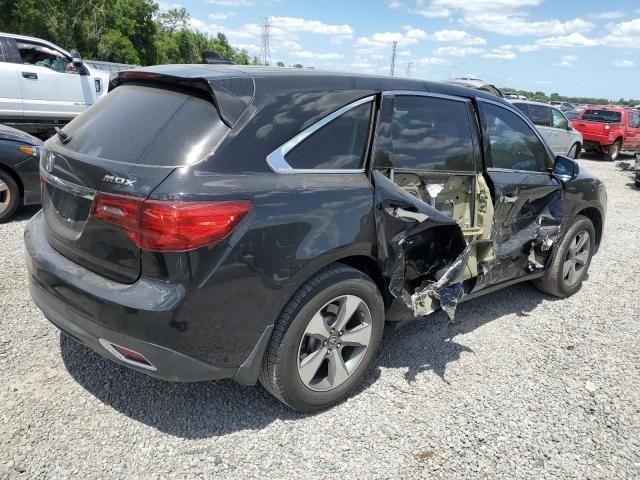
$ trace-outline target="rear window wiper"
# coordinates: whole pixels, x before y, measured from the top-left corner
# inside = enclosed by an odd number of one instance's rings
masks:
[[[59,127],[55,127],[56,134],[57,134],[62,144],[66,144],[71,140],[71,136],[62,131]]]

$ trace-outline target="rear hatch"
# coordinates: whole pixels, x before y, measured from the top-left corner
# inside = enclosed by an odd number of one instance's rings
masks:
[[[188,88],[184,78],[162,77],[163,82],[155,82],[152,74],[142,80],[133,76],[129,82],[121,76],[119,85],[102,100],[68,124],[61,133],[48,141],[41,159],[41,174],[43,179],[42,200],[49,244],[63,255],[80,265],[117,282],[132,283],[140,276],[141,251],[135,230],[139,225],[139,209],[144,199],[176,168],[189,166],[207,157],[230,129],[220,114],[213,90],[208,93],[205,88]]]
[[[579,118],[573,121],[572,125],[586,137],[600,137],[607,136],[612,125],[621,123],[621,114],[620,112],[603,109],[586,109]]]

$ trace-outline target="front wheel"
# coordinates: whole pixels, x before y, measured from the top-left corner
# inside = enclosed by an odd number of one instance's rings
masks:
[[[381,295],[375,283],[366,274],[345,265],[337,264],[321,272],[301,288],[290,301],[276,322],[273,335],[261,369],[260,383],[274,396],[292,408],[304,412],[312,412],[326,408],[342,400],[358,385],[366,373],[380,343],[384,326],[384,307]]]
[[[581,151],[581,146],[579,143],[575,143],[571,148],[568,153],[568,157],[571,158],[575,159],[579,159]]]
[[[581,287],[582,283],[586,277],[595,249],[595,229],[590,219],[578,214],[573,224],[566,233],[557,247],[551,264],[543,277],[535,281],[536,287],[546,293],[562,298],[570,296],[577,292]]]
[[[18,207],[20,199],[20,191],[16,182],[13,177],[4,171],[0,170],[0,223],[1,223],[7,220],[14,214]]]

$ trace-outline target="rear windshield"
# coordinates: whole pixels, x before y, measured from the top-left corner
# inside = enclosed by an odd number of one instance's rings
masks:
[[[63,130],[72,138],[66,147],[73,151],[93,157],[133,164],[177,167],[193,164],[205,158],[222,138],[228,129],[220,119],[214,104],[208,100],[176,91],[146,86],[125,85],[116,88],[91,108],[74,119]]]
[[[584,113],[581,119],[587,121],[599,122],[608,123],[620,123],[622,119],[621,112],[607,110],[595,109],[587,109]]]

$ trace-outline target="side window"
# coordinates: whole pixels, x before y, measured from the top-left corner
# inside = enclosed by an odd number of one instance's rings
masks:
[[[543,172],[547,170],[547,165],[551,165],[551,160],[544,145],[527,123],[511,111],[493,104],[483,103],[482,108],[489,141],[488,147],[490,156],[487,163],[496,168]]]
[[[367,102],[348,111],[321,128],[286,154],[285,160],[293,169],[359,169],[363,167],[368,137],[372,102]]]
[[[559,111],[555,109],[551,109],[552,114],[553,118],[553,122],[552,126],[555,128],[566,130],[568,127],[568,122],[565,116]]]
[[[515,106],[526,115],[529,116],[529,105],[525,103],[514,103],[513,105]]]
[[[70,60],[55,50],[44,46],[20,40],[16,43],[23,64],[39,66],[45,67],[60,73],[76,74],[80,72],[72,65]]]
[[[551,126],[551,111],[554,110],[546,106],[530,104],[529,107],[529,113],[528,117],[535,125],[549,127]]]
[[[390,166],[397,168],[430,170],[475,171],[475,161],[471,126],[466,102],[431,97],[399,95],[394,98],[393,110],[391,115],[390,136],[385,146],[385,157]]]

